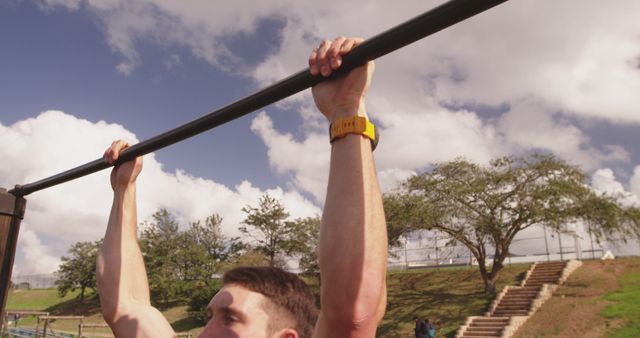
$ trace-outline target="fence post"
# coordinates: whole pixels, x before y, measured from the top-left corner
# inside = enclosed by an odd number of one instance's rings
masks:
[[[48,331],[47,333],[48,328],[49,320],[50,319],[46,318],[43,325],[43,333],[42,337],[45,338],[48,336]]]
[[[11,276],[15,255],[20,223],[21,219],[23,218],[26,205],[26,200],[8,193],[6,189],[0,188],[0,282],[0,314],[4,314],[8,293],[11,283]],[[4,321],[0,321],[0,325],[4,327]]]
[[[544,225],[543,227],[544,237],[546,253],[547,257],[547,261],[549,262],[550,261],[549,250],[548,242],[547,237],[546,227]]]
[[[405,262],[405,266],[404,270],[408,270],[408,261],[407,244],[408,240],[405,236],[404,241],[404,250]]]
[[[564,261],[563,252],[562,242],[561,238],[561,234],[559,231],[558,233],[559,248],[560,252],[560,261]]]

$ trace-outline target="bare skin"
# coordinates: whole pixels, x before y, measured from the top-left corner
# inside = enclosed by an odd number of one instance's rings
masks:
[[[322,282],[320,314],[313,336],[318,338],[351,337],[373,337],[386,307],[386,284],[387,240],[384,212],[369,140],[361,135],[350,134],[333,142],[327,195],[322,221],[319,254]],[[111,176],[114,200],[104,242],[99,255],[97,269],[98,285],[103,315],[117,337],[172,337],[176,334],[161,313],[150,305],[146,272],[137,240],[136,191],[136,180],[142,168],[142,159],[138,158],[115,167]],[[226,285],[211,301],[208,307],[211,318],[199,337],[233,337],[298,338],[298,333],[294,329],[286,328],[274,333],[267,332],[268,323],[272,318],[266,297],[237,285]],[[330,123],[342,117],[359,115],[366,116],[365,98],[374,68],[371,62],[353,70],[344,77],[316,85],[312,92],[318,108]],[[343,56],[353,49],[362,39],[340,37],[332,41],[325,41],[311,53],[309,60],[310,72],[314,75],[328,76],[341,66]],[[129,145],[124,141],[116,141],[105,151],[104,160],[108,163],[115,163],[121,151]]]

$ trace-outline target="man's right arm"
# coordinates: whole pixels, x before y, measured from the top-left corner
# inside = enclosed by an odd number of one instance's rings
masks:
[[[138,244],[137,236],[136,195],[136,179],[142,168],[142,159],[138,158],[115,167],[111,176],[111,182],[114,193],[113,203],[105,236],[97,261],[97,282],[103,316],[113,331],[116,337],[174,337],[175,333],[163,315],[150,304],[148,283],[143,258]],[[114,163],[122,150],[128,146],[124,141],[117,141],[104,153],[105,162]]]

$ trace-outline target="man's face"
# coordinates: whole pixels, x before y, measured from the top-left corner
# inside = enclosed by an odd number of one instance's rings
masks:
[[[207,307],[207,311],[210,318],[202,333],[197,337],[204,338],[267,338],[268,334],[269,315],[265,310],[265,304],[270,301],[263,295],[259,293],[251,291],[241,286],[230,284],[232,285],[225,285],[212,299]]]

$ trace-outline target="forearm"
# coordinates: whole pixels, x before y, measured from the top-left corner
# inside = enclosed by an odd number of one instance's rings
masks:
[[[381,197],[376,175],[370,141],[362,136],[351,134],[334,142],[332,148],[329,181],[321,229],[320,252],[320,261],[322,284],[322,315],[326,317],[333,316],[338,320],[343,319],[350,320],[356,325],[373,323],[374,329],[385,310],[386,299],[387,232]]]
[[[104,316],[113,320],[128,308],[137,305],[150,305],[148,283],[144,263],[137,239],[136,189],[134,183],[124,188],[119,187],[115,188],[113,204],[103,244],[99,253],[97,264],[97,275],[98,289]]]

